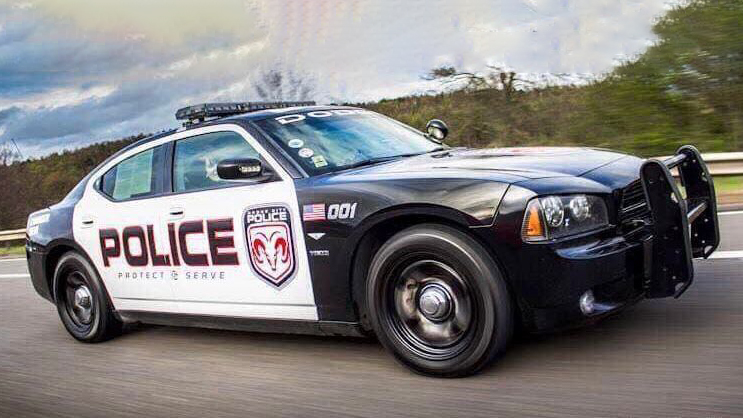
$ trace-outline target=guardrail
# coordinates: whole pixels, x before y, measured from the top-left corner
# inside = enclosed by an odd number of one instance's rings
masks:
[[[706,162],[711,175],[719,177],[726,176],[743,176],[743,152],[731,152],[727,153],[712,153],[702,154],[702,158]],[[0,231],[0,243],[25,240],[25,229],[17,229],[19,230]],[[668,156],[656,158],[662,161],[668,158]]]
[[[713,177],[734,176],[743,176],[743,152],[731,152],[727,153],[712,153],[702,154],[703,159],[707,165],[710,173]],[[671,157],[665,156],[663,157],[656,157],[661,161]]]
[[[24,240],[26,235],[26,229],[19,229],[17,230],[0,231],[0,243],[5,242]]]

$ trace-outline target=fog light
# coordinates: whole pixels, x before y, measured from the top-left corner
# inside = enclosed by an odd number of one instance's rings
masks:
[[[579,301],[579,305],[581,310],[584,315],[589,315],[593,313],[595,309],[595,300],[593,292],[589,290],[580,297]]]

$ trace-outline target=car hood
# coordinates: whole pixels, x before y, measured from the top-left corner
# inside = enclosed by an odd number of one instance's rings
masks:
[[[521,147],[515,148],[473,149],[456,148],[440,152],[407,158],[356,170],[351,175],[377,176],[396,175],[394,176],[409,175],[435,177],[439,175],[464,174],[468,176],[483,177],[495,176],[512,183],[524,180],[566,176],[579,177],[599,168],[613,163],[624,158],[634,158],[625,154],[599,149],[575,147]]]

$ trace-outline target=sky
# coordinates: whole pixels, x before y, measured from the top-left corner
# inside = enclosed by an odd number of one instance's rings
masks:
[[[562,73],[600,77],[618,63],[636,56],[655,41],[650,27],[670,6],[669,0],[321,0],[127,0],[0,0],[0,144],[14,138],[25,157],[34,157],[102,141],[179,126],[173,115],[179,107],[210,101],[257,101],[255,86],[270,69],[293,75],[312,88],[313,98],[320,103],[368,101],[424,93],[440,87],[438,83],[421,79],[432,68],[445,65],[468,71],[482,71],[491,64],[530,74]]]

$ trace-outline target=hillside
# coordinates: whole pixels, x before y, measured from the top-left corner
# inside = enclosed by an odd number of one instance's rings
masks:
[[[486,82],[444,94],[400,98],[361,105],[422,129],[430,118],[444,119],[450,126],[449,144],[477,147],[527,145],[585,145],[618,149],[646,156],[670,154],[681,144],[694,143],[704,152],[743,150],[743,0],[701,0],[673,9],[653,26],[659,41],[635,60],[619,67],[599,81],[580,87],[548,87],[523,90],[504,88],[496,73],[483,74],[482,79],[496,82]],[[0,167],[0,230],[23,227],[29,213],[59,200],[91,169],[110,154],[141,136],[137,136]],[[444,72],[442,82],[452,75]]]
[[[695,1],[672,10],[656,23],[653,29],[659,41],[636,60],[620,66],[600,81],[581,87],[556,87],[512,92],[508,98],[502,84],[489,82],[498,79],[498,73],[481,74],[482,82],[476,88],[432,97],[411,97],[368,104],[369,107],[417,127],[425,126],[426,121],[435,117],[445,120],[450,126],[450,144],[473,146],[544,144],[567,145],[577,144],[613,148],[648,156],[672,153],[680,144],[695,143],[705,152],[743,150],[743,0],[718,0],[713,1]]]
[[[142,134],[132,137],[115,141],[99,143],[72,151],[57,153],[38,159],[33,159],[8,165],[0,165],[0,230],[14,229],[24,227],[29,213],[48,206],[59,201],[81,179],[107,157],[126,145],[144,136]]]

